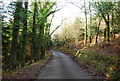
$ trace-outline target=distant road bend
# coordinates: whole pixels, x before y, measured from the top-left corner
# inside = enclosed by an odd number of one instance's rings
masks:
[[[88,72],[83,69],[71,59],[71,58],[64,54],[60,52],[56,51],[52,51],[54,50],[50,51],[53,53],[53,57],[50,63],[48,63],[48,65],[43,69],[38,78],[39,79],[92,79],[92,77]]]

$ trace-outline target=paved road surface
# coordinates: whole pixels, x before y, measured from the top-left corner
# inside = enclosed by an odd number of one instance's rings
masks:
[[[51,61],[42,71],[38,78],[39,79],[92,79],[92,77],[88,72],[83,69],[71,59],[71,58],[64,54],[60,52],[56,51],[50,51],[53,53],[53,57]]]

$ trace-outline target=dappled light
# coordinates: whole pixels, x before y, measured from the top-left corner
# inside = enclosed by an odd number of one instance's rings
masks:
[[[0,58],[2,58],[2,77],[0,76],[3,80],[10,79],[10,80],[15,79],[73,79],[82,79],[103,80],[107,81],[108,80],[119,81],[120,79],[120,21],[120,1],[109,0],[105,1],[95,0],[66,0],[45,0],[41,1],[37,0],[33,1],[27,0],[16,1],[12,0],[8,1],[9,0],[5,0],[0,2],[2,15],[1,13],[1,22],[2,30],[2,54]]]

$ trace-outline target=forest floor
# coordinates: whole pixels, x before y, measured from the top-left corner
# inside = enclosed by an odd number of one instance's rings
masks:
[[[28,80],[33,79],[37,79],[38,76],[43,68],[43,67],[47,66],[46,65],[49,61],[50,59],[51,61],[52,55],[52,54],[49,50],[46,55],[47,57],[44,59],[31,64],[32,65],[27,65],[27,66],[15,69],[11,71],[7,72],[4,74],[3,73],[2,79],[30,79]]]
[[[64,53],[68,55],[74,59],[74,61],[75,61],[79,64],[83,66],[83,68],[88,70],[93,76],[104,79],[112,79],[117,77],[117,78],[119,77],[120,79],[120,77],[116,71],[116,70],[118,71],[120,70],[120,66],[118,69],[119,64],[118,66],[119,61],[118,63],[119,56],[118,56],[120,53],[120,42],[118,42],[118,39],[120,39],[120,38],[116,38],[114,41],[108,43],[106,42],[101,42],[95,45],[89,45],[91,44],[84,46],[83,45],[83,41],[79,43],[75,44],[76,43],[71,43],[67,45],[59,47],[56,48],[56,50]]]

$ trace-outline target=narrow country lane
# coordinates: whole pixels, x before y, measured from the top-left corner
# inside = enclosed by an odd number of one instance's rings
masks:
[[[88,72],[83,69],[71,59],[71,58],[64,54],[60,52],[56,51],[50,51],[53,53],[53,57],[51,61],[42,71],[38,78],[39,79],[92,79],[92,77]]]

